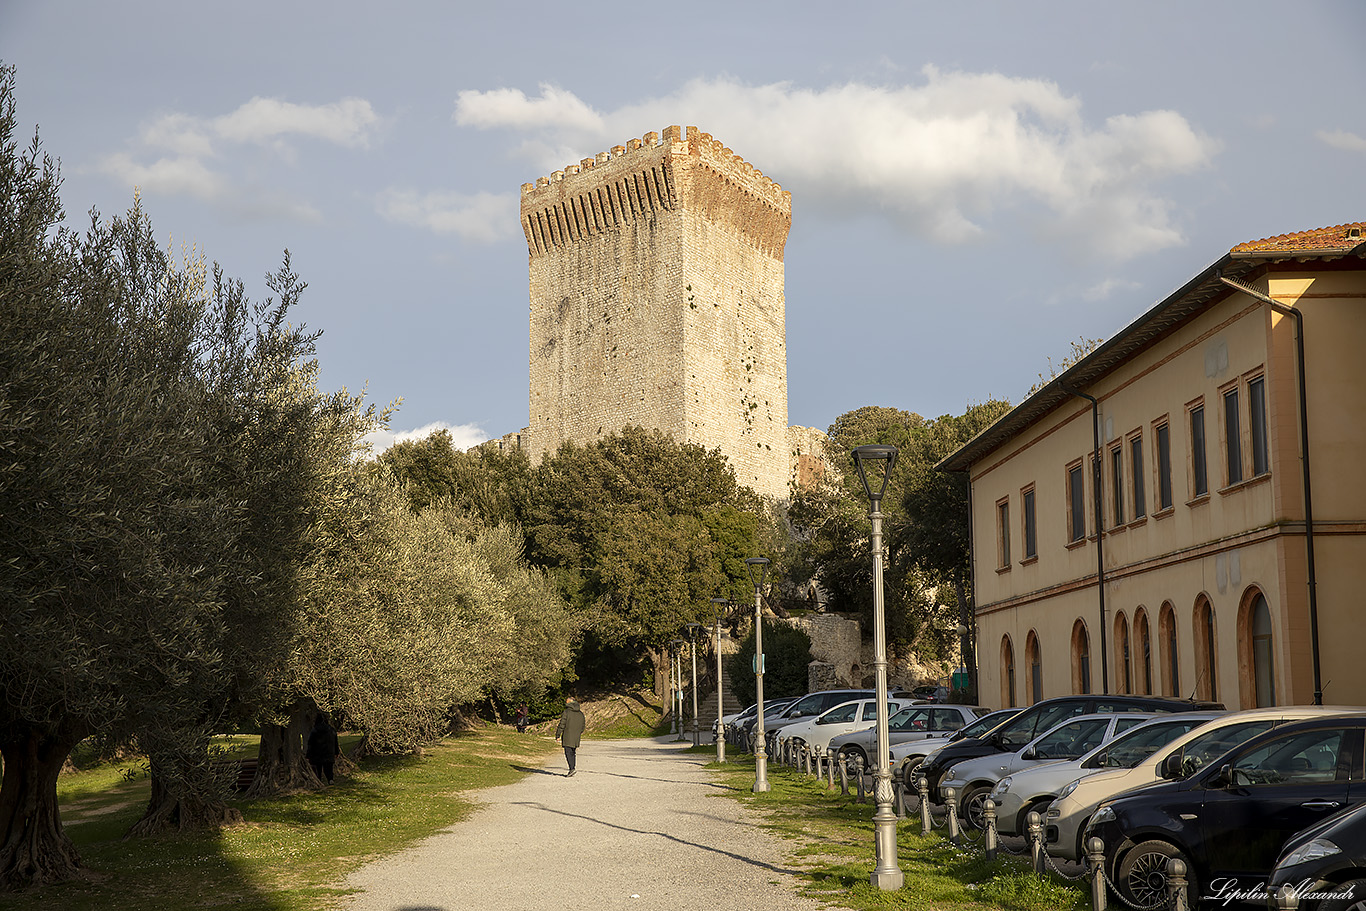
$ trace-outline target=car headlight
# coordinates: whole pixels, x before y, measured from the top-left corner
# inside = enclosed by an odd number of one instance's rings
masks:
[[[998,781],[989,795],[993,798],[1003,795],[1008,792],[1012,781],[1012,777],[1008,776]]]
[[[1068,797],[1076,790],[1082,780],[1079,778],[1066,785],[1060,792],[1057,799],[1060,800]]]
[[[1111,806],[1107,804],[1099,807],[1095,813],[1091,817],[1087,827],[1088,829],[1105,822],[1112,821],[1116,818],[1116,814]]]
[[[1340,853],[1340,848],[1327,839],[1315,839],[1294,850],[1280,861],[1277,866],[1291,866],[1320,859]]]

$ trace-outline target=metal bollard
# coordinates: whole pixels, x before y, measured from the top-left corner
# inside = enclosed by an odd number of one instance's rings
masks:
[[[1299,897],[1293,885],[1287,883],[1281,887],[1276,894],[1274,899],[1276,911],[1298,911],[1299,907]]]
[[[892,781],[893,805],[893,810],[898,819],[904,819],[906,815],[906,811],[904,791],[900,782]]]
[[[803,774],[810,776],[812,769],[812,753],[811,749],[807,747],[803,747],[802,751],[803,757]]]
[[[959,826],[956,789],[947,787],[943,792],[947,811],[947,819],[948,835],[950,842],[957,846],[960,842],[960,830]]]
[[[861,765],[856,768],[857,776],[857,795],[856,802],[861,804],[865,803],[867,795],[865,783],[864,770]]]
[[[1027,816],[1027,833],[1030,845],[1032,865],[1035,873],[1040,876],[1044,876],[1045,868],[1045,857],[1044,853],[1042,816],[1036,811],[1031,811]]]
[[[931,813],[928,798],[928,782],[926,778],[921,777],[917,779],[917,788],[922,827],[922,835],[928,835],[932,827]]]
[[[996,858],[998,846],[997,819],[995,802],[988,797],[983,804],[984,840],[985,857],[988,861],[992,861]]]
[[[826,766],[827,786],[827,790],[834,790],[834,777],[835,771],[834,767],[838,757],[827,756]]]
[[[1185,862],[1179,858],[1171,858],[1167,864],[1167,870],[1169,903],[1168,907],[1173,911],[1189,911],[1188,897],[1187,866]]]
[[[848,762],[839,762],[839,768],[841,795],[847,797],[849,793],[848,770]]]
[[[1104,875],[1104,841],[1098,837],[1092,836],[1086,843],[1087,854],[1090,865],[1093,911],[1106,911],[1107,907],[1108,891]]]

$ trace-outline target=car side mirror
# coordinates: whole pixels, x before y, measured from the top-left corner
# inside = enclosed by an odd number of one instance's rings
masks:
[[[1032,760],[1037,758],[1036,748],[1030,748],[1023,753],[1021,758],[1027,760]]]
[[[1162,778],[1169,780],[1178,780],[1184,777],[1182,773],[1182,756],[1180,752],[1174,752],[1166,757],[1163,761],[1160,768],[1160,774]]]
[[[1213,776],[1211,776],[1206,785],[1211,788],[1224,788],[1230,785],[1233,777],[1232,772],[1232,766],[1229,764],[1225,764],[1218,769]]]

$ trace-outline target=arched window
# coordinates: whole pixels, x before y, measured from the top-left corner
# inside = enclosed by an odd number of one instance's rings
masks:
[[[1180,696],[1180,667],[1176,620],[1173,606],[1168,601],[1162,605],[1159,618],[1160,640],[1163,646],[1162,661],[1164,690],[1167,695]]]
[[[1214,611],[1208,599],[1203,595],[1197,600],[1193,616],[1193,628],[1196,656],[1197,677],[1195,689],[1200,698],[1218,702],[1219,694],[1217,663],[1217,638]]]
[[[1116,682],[1118,693],[1125,694],[1132,693],[1132,665],[1127,616],[1122,611],[1116,614],[1114,625],[1114,644],[1115,664],[1118,678]]]
[[[1092,693],[1091,682],[1091,659],[1089,649],[1089,635],[1085,623],[1080,618],[1075,621],[1072,633],[1072,688],[1074,693],[1087,694]]]
[[[1029,673],[1029,691],[1028,696],[1031,704],[1038,702],[1043,698],[1042,666],[1039,642],[1036,633],[1032,630],[1028,633],[1026,648]]]
[[[1147,611],[1141,607],[1136,610],[1134,621],[1134,639],[1136,663],[1136,692],[1149,695],[1153,694],[1152,671],[1151,638]]]
[[[1259,707],[1276,705],[1273,629],[1269,605],[1262,592],[1252,589],[1245,598],[1238,625],[1240,678],[1243,690],[1242,701],[1244,705],[1251,704]]]
[[[1010,708],[1015,707],[1017,703],[1016,694],[1015,669],[1013,647],[1009,635],[1005,635],[1002,640],[1001,647],[1001,666],[1002,670],[1001,687],[1002,706]]]

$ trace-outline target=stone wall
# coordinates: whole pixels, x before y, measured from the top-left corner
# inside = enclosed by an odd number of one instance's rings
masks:
[[[793,471],[787,421],[783,252],[791,217],[791,195],[704,132],[674,126],[610,150],[522,186],[521,215],[529,253],[530,307],[530,423],[524,443],[534,464],[567,440],[587,444],[630,423],[661,430],[678,440],[722,451],[735,469],[738,482],[774,499],[786,497]]]

